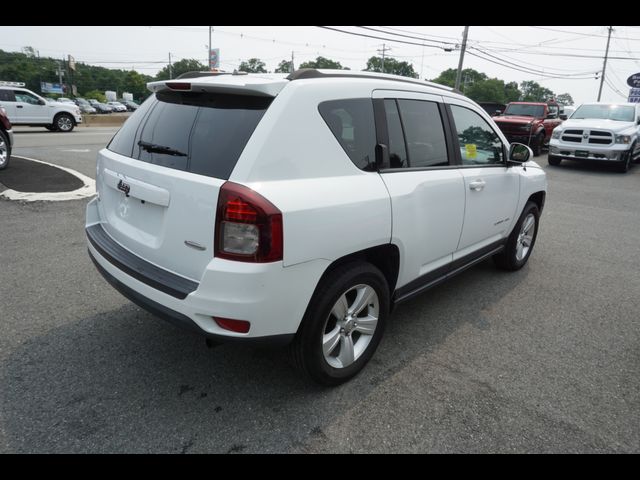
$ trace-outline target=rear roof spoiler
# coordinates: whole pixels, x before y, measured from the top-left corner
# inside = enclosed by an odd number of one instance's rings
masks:
[[[202,92],[269,97],[275,97],[289,81],[282,79],[265,81],[267,80],[245,75],[221,74],[213,73],[209,75],[187,76],[179,79],[151,82],[146,85],[151,92],[173,91]],[[209,77],[219,77],[214,79]]]

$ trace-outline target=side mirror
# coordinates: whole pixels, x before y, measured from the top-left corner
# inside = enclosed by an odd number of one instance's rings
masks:
[[[500,110],[496,110],[495,113],[496,116],[502,114],[502,111]]]
[[[560,114],[559,117],[562,120],[566,120],[568,119],[568,115],[564,114]]]
[[[517,143],[512,143],[509,148],[508,161],[513,163],[520,164],[526,163],[529,159],[533,157],[533,153],[531,149],[527,146],[523,144]]]

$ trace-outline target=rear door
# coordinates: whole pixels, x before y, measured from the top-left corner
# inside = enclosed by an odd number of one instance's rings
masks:
[[[186,92],[159,92],[146,101],[127,121],[108,146],[99,153],[97,181],[100,214],[104,229],[120,244],[145,260],[185,277],[198,281],[208,263],[212,259],[216,210],[219,189],[228,178],[251,135],[272,100],[268,97]]]
[[[401,248],[401,263],[398,281],[399,297],[417,289],[447,272],[462,230],[465,194],[463,178],[457,166],[452,165],[453,154],[451,138],[443,123],[445,114],[441,96],[410,92],[378,90],[373,95],[379,122],[384,125],[382,143],[388,146],[388,164],[383,166],[380,173],[391,197],[392,211],[392,241]]]

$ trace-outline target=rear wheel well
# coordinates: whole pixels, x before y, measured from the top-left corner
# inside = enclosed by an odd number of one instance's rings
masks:
[[[530,201],[536,204],[540,213],[542,212],[545,202],[546,193],[544,191],[540,191],[533,194],[529,197],[528,201]]]
[[[392,244],[384,244],[349,254],[334,261],[326,270],[318,283],[319,284],[325,279],[328,274],[336,268],[351,262],[366,262],[375,266],[381,271],[385,278],[389,287],[389,292],[392,296],[397,281],[399,270],[399,250],[397,246]]]

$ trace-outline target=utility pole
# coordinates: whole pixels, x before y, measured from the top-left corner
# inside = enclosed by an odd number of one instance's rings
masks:
[[[382,48],[377,50],[380,54],[381,53],[382,60],[381,65],[381,73],[384,73],[385,53],[390,50],[391,50],[390,46],[388,49],[386,46],[387,45],[383,43]]]
[[[462,70],[464,55],[466,48],[468,34],[469,26],[465,26],[463,34],[463,38],[460,55],[458,67],[455,84],[455,90],[459,90],[461,78]]]
[[[292,49],[291,56],[290,73],[293,73],[294,71],[294,52]]]
[[[609,49],[611,34],[613,30],[613,26],[609,26],[608,29],[608,38],[606,46],[606,50],[605,54],[603,67],[601,80],[597,99],[598,103],[600,100],[604,82]]]
[[[172,71],[171,54],[169,51],[169,73],[170,79],[174,78],[171,76],[173,75]]]
[[[213,27],[209,26],[209,39],[208,56],[208,60],[209,70],[213,69],[212,68],[211,61],[211,44],[212,28]]]

